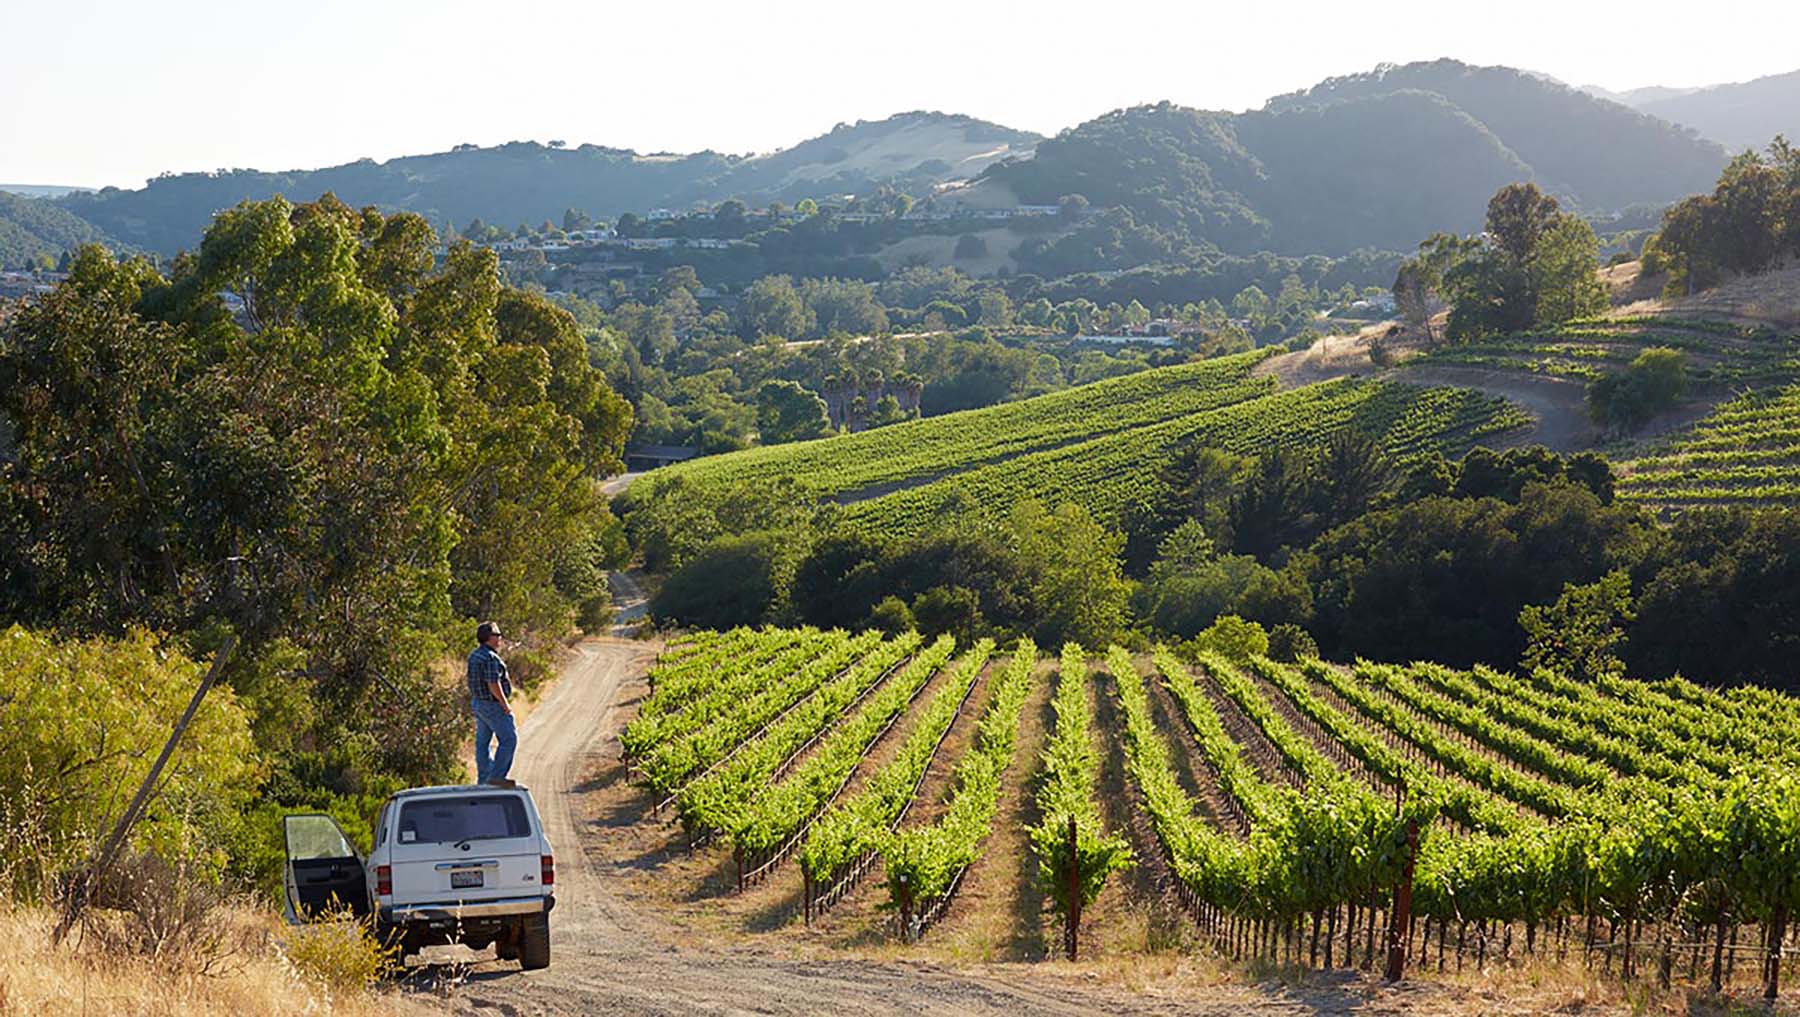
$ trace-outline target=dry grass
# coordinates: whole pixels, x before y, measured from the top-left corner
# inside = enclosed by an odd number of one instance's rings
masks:
[[[1730,279],[1715,287],[1690,296],[1664,301],[1659,297],[1665,276],[1639,278],[1639,263],[1633,262],[1610,269],[1603,275],[1613,293],[1614,313],[1623,315],[1662,314],[1679,318],[1719,318],[1784,327],[1800,325],[1800,266],[1794,265],[1764,274]]]
[[[218,941],[208,951],[166,952],[159,956],[128,949],[92,934],[76,933],[58,949],[49,943],[54,917],[46,910],[0,904],[0,975],[0,1015],[80,1015],[90,1017],[181,1014],[185,1017],[258,1017],[268,1015],[335,1013],[353,1016],[411,1012],[413,1004],[393,992],[333,990],[299,972],[280,951],[282,926],[278,917],[270,912],[240,906],[217,911]]]
[[[972,276],[985,277],[993,275],[1003,268],[1018,268],[1011,256],[1028,237],[1004,227],[969,231],[985,241],[987,253],[978,258],[956,259],[953,254],[961,235],[927,234],[909,237],[883,248],[876,256],[885,268],[892,271],[914,263],[921,263],[933,267],[955,267]]]

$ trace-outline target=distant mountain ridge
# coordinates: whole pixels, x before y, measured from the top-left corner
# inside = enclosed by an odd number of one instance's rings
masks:
[[[1048,138],[960,115],[920,111],[846,125],[778,152],[754,156],[715,153],[647,154],[595,145],[566,148],[525,142],[282,173],[245,170],[163,176],[141,189],[66,195],[57,202],[114,238],[167,254],[192,245],[218,209],[279,193],[304,201],[330,190],[348,203],[416,211],[440,225],[482,220],[507,226],[559,219],[566,208],[605,217],[740,198],[752,204],[898,189],[921,197],[942,183],[980,178],[999,203],[1047,204],[1081,193],[1096,207],[1118,207],[1165,237],[1141,248],[1180,252],[1187,244],[1229,253],[1342,254],[1359,248],[1408,249],[1433,230],[1478,228],[1487,197],[1507,181],[1532,179],[1573,208],[1590,214],[1656,207],[1710,188],[1727,155],[1720,146],[1666,121],[1530,72],[1439,59],[1332,78],[1242,114],[1190,109],[1166,103],[1115,111]],[[1119,237],[1095,236],[1100,247],[1121,248]]]
[[[1358,247],[1408,249],[1433,231],[1478,229],[1487,199],[1505,182],[1532,179],[1581,212],[1613,212],[1633,205],[1665,203],[1710,187],[1726,158],[1724,150],[1663,121],[1526,72],[1445,61],[1384,66],[1269,100],[1264,109],[1238,114],[1190,109],[1167,103],[1116,111],[1042,141],[1033,159],[1001,162],[987,172],[1029,202],[1055,201],[1060,194],[1081,193],[1094,203],[1124,206],[1141,222],[1173,230],[1231,253],[1342,254]]]
[[[1647,95],[1630,103],[1642,112],[1687,126],[1735,151],[1764,148],[1776,134],[1784,134],[1791,140],[1800,140],[1800,70],[1768,76],[1741,83],[1723,84],[1665,95]]]
[[[973,176],[999,158],[1030,153],[1040,136],[960,115],[918,111],[839,126],[826,134],[768,155],[744,156],[705,151],[680,155],[647,154],[595,145],[564,148],[519,141],[488,148],[460,146],[450,152],[396,158],[383,163],[367,160],[312,171],[196,173],[162,176],[138,190],[107,189],[64,197],[64,206],[115,235],[149,249],[170,254],[195,242],[215,212],[244,200],[284,194],[296,200],[310,200],[329,190],[350,204],[419,212],[439,224],[463,225],[475,218],[508,225],[560,220],[565,208],[576,208],[604,218],[661,207],[680,208],[737,197],[756,203],[838,193],[867,193],[887,184],[917,193],[943,181]]]
[[[93,189],[75,186],[49,185],[10,184],[0,183],[0,192],[35,198],[56,198],[70,193],[89,191]]]

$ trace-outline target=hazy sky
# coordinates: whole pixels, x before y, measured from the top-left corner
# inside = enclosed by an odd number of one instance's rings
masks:
[[[904,3],[509,0],[481,3],[458,0],[237,0],[0,0],[0,183],[137,186],[154,173],[231,167],[302,168],[520,139],[590,142],[647,150],[767,151],[821,133],[835,124],[920,108],[960,112],[1047,134],[1117,107],[1166,98],[1186,105],[1242,110],[1327,76],[1439,56],[1531,68],[1570,82],[1619,89],[1651,84],[1699,85],[1800,69],[1800,1],[1659,4],[1649,1],[1315,3],[1108,0],[1089,3],[912,0]]]

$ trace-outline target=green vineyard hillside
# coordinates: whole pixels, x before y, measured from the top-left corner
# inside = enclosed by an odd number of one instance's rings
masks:
[[[1662,317],[1623,317],[1582,321],[1460,345],[1445,346],[1408,362],[1408,366],[1474,367],[1495,371],[1561,377],[1590,381],[1623,369],[1643,350],[1654,347],[1674,349],[1683,353],[1690,378],[1701,388],[1789,382],[1800,374],[1800,335],[1784,334],[1763,325],[1745,325],[1724,321]]]
[[[1101,931],[1082,913],[1102,893],[1141,894],[1145,884],[1107,878],[1137,861],[1170,879],[1191,932],[1231,952],[1330,967],[1370,958],[1391,927],[1409,964],[1482,963],[1490,951],[1599,954],[1628,977],[1657,966],[1663,980],[1744,981],[1774,992],[1789,964],[1780,958],[1800,896],[1800,698],[1753,688],[1713,692],[1683,680],[1576,682],[1552,673],[1321,662],[1087,649],[1071,642],[1048,661],[1023,640],[1006,656],[987,640],[967,647],[911,634],[865,642],[834,634],[765,629],[687,635],[651,669],[649,706],[626,728],[636,779],[662,795],[669,785],[642,767],[691,709],[717,715],[721,706],[691,675],[710,670],[721,687],[815,688],[814,668],[774,675],[765,663],[795,653],[831,663],[848,689],[822,707],[761,727],[760,695],[740,699],[749,733],[728,765],[734,781],[726,812],[699,827],[728,833],[742,893],[747,877],[804,880],[811,921],[815,889],[832,886],[833,920],[860,908],[872,918],[898,910],[906,940],[960,918],[955,902],[965,879],[1024,879],[1063,925],[1069,950]],[[1004,785],[1036,800],[1028,829],[1002,839],[995,803]],[[1015,724],[1040,727],[1046,748],[1024,767],[1007,768]],[[1038,716],[1019,710],[1035,670],[1053,671],[1054,697]],[[1102,806],[1101,760],[1120,758],[1126,798]],[[1023,854],[975,872],[976,845],[992,837]],[[1729,966],[1723,953],[1673,948],[1703,938],[1734,943]],[[958,775],[926,801],[923,788],[933,767]],[[853,893],[855,876],[880,863],[890,875]],[[722,770],[678,789],[684,801],[720,781]],[[1410,896],[1404,929],[1392,909],[1401,884]],[[908,819],[913,804],[943,821]]]
[[[1626,464],[1619,486],[1621,496],[1665,506],[1688,506],[1775,503],[1790,504],[1800,501],[1800,387],[1789,386],[1778,389],[1753,391],[1723,404],[1689,429],[1679,433],[1654,451]]]
[[[1194,441],[1249,455],[1277,446],[1315,447],[1344,427],[1364,431],[1397,457],[1433,450],[1454,455],[1530,423],[1524,411],[1502,399],[1468,390],[1343,379],[1283,391],[1273,376],[1252,374],[1267,350],[1134,374],[1023,401],[813,441],[755,448],[660,470],[638,481],[625,496],[626,511],[688,489],[792,481],[805,495],[842,502],[845,526],[900,536],[917,532],[948,507],[998,517],[1020,499],[1081,503],[1096,519],[1111,521],[1152,484],[1157,473],[1178,450]]]

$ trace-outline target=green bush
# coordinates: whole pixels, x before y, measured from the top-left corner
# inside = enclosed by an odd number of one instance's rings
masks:
[[[1590,416],[1598,424],[1620,432],[1635,429],[1657,414],[1674,406],[1687,391],[1688,381],[1684,355],[1679,351],[1664,347],[1650,347],[1640,352],[1625,370],[1598,378],[1588,386],[1587,399]]]
[[[0,632],[0,808],[0,862],[16,892],[32,894],[54,875],[80,860],[109,829],[142,780],[201,679],[204,666],[152,634],[137,630],[117,639],[70,640],[15,626]],[[236,829],[256,787],[257,763],[248,717],[230,687],[213,688],[163,772],[159,788],[132,837],[134,848],[188,863],[201,875],[217,877],[227,868],[229,831]]]
[[[1301,660],[1318,658],[1319,650],[1312,636],[1299,626],[1289,623],[1275,625],[1269,632],[1267,653],[1270,658],[1282,663],[1295,663]]]
[[[772,622],[785,602],[797,563],[791,536],[777,532],[761,532],[716,539],[704,547],[695,558],[670,576],[651,604],[651,611],[658,619],[673,619],[689,627],[725,629],[740,625]]]
[[[912,613],[904,601],[897,597],[890,595],[878,602],[869,615],[867,627],[894,635],[915,629],[916,623]]]
[[[1243,661],[1255,656],[1268,656],[1270,649],[1270,637],[1260,624],[1228,614],[1219,617],[1212,625],[1181,647],[1183,654],[1191,660],[1197,660],[1203,653],[1212,652],[1235,661]]]

